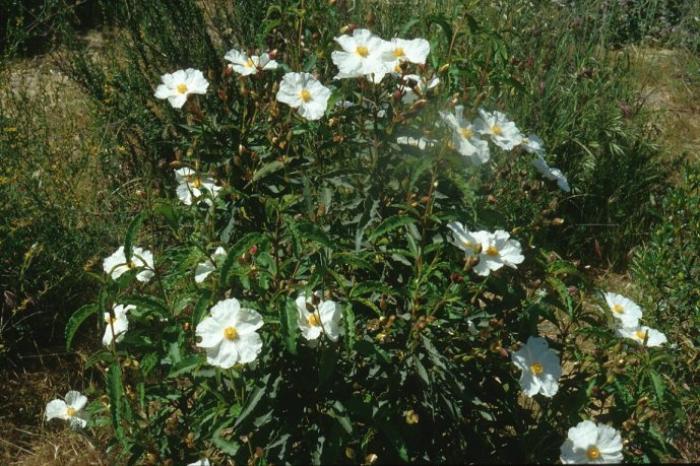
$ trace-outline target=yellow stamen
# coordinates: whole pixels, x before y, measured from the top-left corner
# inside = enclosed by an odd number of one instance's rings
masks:
[[[299,95],[303,102],[308,103],[312,98],[311,93],[306,89],[302,89],[299,94]]]
[[[620,304],[614,304],[611,308],[611,310],[615,313],[620,314],[624,313],[624,307]]]
[[[401,70],[401,66],[402,65],[398,64],[394,67],[394,72],[399,73],[401,73],[402,69]]]
[[[586,451],[586,455],[589,460],[596,460],[600,458],[601,456],[600,450],[595,446],[590,446]]]
[[[197,189],[201,188],[202,184],[201,179],[198,177],[194,177],[191,182],[192,187]]]
[[[393,50],[393,55],[398,58],[405,56],[405,53],[403,48],[399,47]]]
[[[538,375],[542,373],[544,369],[541,363],[537,362],[534,362],[530,367],[531,371],[534,375]]]
[[[69,417],[74,417],[77,412],[75,408],[69,406],[66,410],[66,415]]]
[[[636,338],[640,340],[642,343],[647,337],[647,331],[643,330],[636,330],[635,333]]]
[[[132,269],[136,267],[135,262],[134,264],[133,260],[129,259],[126,264],[129,269]]]
[[[369,51],[367,47],[363,45],[357,46],[356,53],[360,56],[364,58],[368,56],[369,55]]]
[[[185,94],[188,90],[188,88],[186,84],[184,83],[179,83],[176,88],[177,92],[181,94]]]
[[[491,127],[491,131],[494,135],[498,136],[502,135],[502,129],[499,125],[495,124]]]
[[[463,138],[468,139],[472,137],[473,137],[474,133],[470,128],[461,128],[460,130],[460,134],[461,134]]]
[[[237,339],[238,337],[238,333],[235,327],[229,326],[231,327],[226,327],[224,330],[224,337],[229,340],[232,341]]]
[[[254,68],[255,66],[255,64],[251,58],[250,59],[249,57],[244,66],[247,68]]]
[[[492,245],[488,247],[486,251],[486,254],[493,257],[499,255],[499,250],[494,246]]]
[[[307,321],[309,325],[313,327],[318,326],[320,326],[321,322],[320,323],[320,318],[317,313],[310,313],[307,317]]]
[[[110,315],[106,315],[105,318],[105,322],[109,325],[113,325],[116,321],[117,320],[116,317]]]

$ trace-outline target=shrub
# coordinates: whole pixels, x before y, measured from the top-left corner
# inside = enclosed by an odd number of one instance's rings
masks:
[[[582,306],[581,297],[590,287],[574,266],[537,241],[562,223],[543,216],[522,217],[562,198],[554,182],[543,180],[531,166],[536,138],[507,147],[508,122],[472,128],[488,133],[492,164],[484,165],[483,145],[472,139],[455,104],[464,104],[464,119],[475,119],[479,107],[508,109],[518,84],[501,35],[463,12],[452,10],[453,23],[431,10],[421,21],[377,25],[384,37],[415,37],[420,30],[431,42],[427,65],[403,64],[398,74],[411,70],[426,78],[439,77],[442,84],[407,104],[393,75],[376,85],[364,78],[332,80],[337,71],[334,38],[353,13],[327,2],[285,2],[251,10],[202,10],[188,1],[173,9],[160,2],[129,10],[130,42],[125,46],[119,67],[106,70],[79,56],[72,64],[74,77],[122,120],[126,173],[146,173],[138,182],[145,193],[141,213],[132,220],[120,248],[104,264],[98,301],[78,309],[66,328],[69,346],[81,324],[97,313],[106,348],[91,355],[88,365],[104,373],[109,405],[93,401],[87,410],[98,423],[110,422],[115,434],[114,445],[130,463],[179,464],[207,456],[214,461],[277,463],[555,461],[568,429],[585,416],[614,424],[635,447],[624,450],[629,459],[656,460],[672,453],[665,437],[652,429],[633,430],[628,421],[646,396],[659,411],[671,405],[656,369],[668,353],[614,337],[611,314]],[[530,378],[549,371],[550,363],[533,362],[515,347],[541,333],[555,350],[546,360],[563,361],[556,396],[548,380],[544,395],[525,397],[519,385],[532,388]],[[222,63],[225,50],[218,42],[251,52],[274,49],[279,68],[239,77]],[[288,91],[279,82],[284,73],[310,71],[332,90],[324,117],[307,119],[281,101],[303,107],[326,95],[313,85]],[[193,70],[162,78],[165,87],[155,93],[181,107],[181,95],[196,89],[180,110],[152,96],[160,74],[189,67],[204,69],[208,89]],[[470,63],[456,50],[478,37],[487,43]],[[235,42],[226,29],[210,29],[228,17],[241,32]],[[628,166],[637,167],[622,149],[614,151]],[[525,369],[520,382],[509,353]],[[325,327],[319,339],[309,340],[319,323]],[[556,131],[562,141],[569,126],[565,123]],[[497,197],[502,194],[514,204],[506,207]],[[592,160],[601,154],[585,148]],[[469,35],[456,25],[469,24]],[[520,243],[505,243],[509,234]]]

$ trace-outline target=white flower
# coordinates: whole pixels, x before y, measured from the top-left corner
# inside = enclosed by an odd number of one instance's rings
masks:
[[[570,192],[570,186],[566,177],[558,168],[551,168],[539,152],[536,157],[532,162],[537,171],[547,179],[557,182],[558,187],[565,192]]]
[[[454,113],[440,112],[441,117],[452,131],[452,142],[457,152],[466,157],[475,165],[479,165],[488,161],[490,157],[488,143],[477,136],[477,129],[468,121],[463,116],[464,107],[459,105],[454,108]]]
[[[120,304],[114,304],[113,309],[113,316],[108,312],[104,312],[104,318],[106,325],[102,341],[104,346],[108,346],[111,345],[112,341],[119,342],[123,339],[125,333],[128,329],[127,311],[137,308],[133,305],[129,305],[125,306]]]
[[[310,340],[318,339],[323,333],[332,341],[337,341],[340,331],[339,322],[342,316],[340,305],[331,300],[321,301],[315,306],[311,297],[307,297],[303,294],[297,297],[295,302],[298,312],[298,325],[305,339]]]
[[[168,99],[171,106],[178,109],[182,107],[190,94],[205,94],[209,85],[208,81],[205,79],[201,71],[190,68],[183,70],[179,70],[171,74],[166,73],[161,77],[162,83],[156,88],[155,97],[161,99]]]
[[[216,182],[212,177],[198,175],[195,171],[187,167],[183,167],[175,170],[175,174],[178,185],[176,192],[178,199],[186,205],[191,205],[206,193],[210,194],[210,196],[214,198],[218,196],[218,193],[222,188],[216,184]],[[209,205],[212,203],[211,199],[205,199],[202,201]]]
[[[421,150],[424,150],[428,147],[432,147],[436,141],[428,139],[424,137],[416,138],[409,136],[401,136],[396,138],[396,142],[399,144],[415,147]]]
[[[211,316],[204,319],[196,328],[196,335],[202,338],[196,346],[205,348],[207,355],[207,363],[226,369],[233,367],[237,363],[245,364],[254,361],[262,348],[262,341],[257,331],[263,324],[262,316],[256,311],[251,309],[241,308],[239,301],[234,298],[220,301],[210,309]]]
[[[254,55],[249,56],[246,54],[235,49],[232,49],[225,54],[224,59],[232,63],[233,64],[228,65],[232,70],[244,76],[255,74],[261,71],[268,70],[272,70],[277,68],[278,64],[275,60],[271,60],[268,53],[264,53],[260,56]]]
[[[210,463],[208,459],[207,458],[203,458],[205,459],[202,459],[193,463],[188,464],[187,466],[210,466]]]
[[[657,347],[667,342],[667,337],[661,332],[655,329],[645,326],[637,326],[633,327],[621,327],[617,329],[617,334],[623,337],[632,339],[641,345],[649,347]]]
[[[85,406],[87,402],[87,398],[78,391],[69,391],[66,395],[65,400],[56,399],[49,402],[46,407],[45,414],[46,421],[56,418],[68,421],[73,428],[83,428],[87,425],[87,421],[80,416],[80,412]]]
[[[494,144],[505,150],[511,150],[516,146],[520,144],[522,140],[522,136],[515,124],[511,121],[502,113],[497,111],[491,112],[479,109],[480,118],[475,123],[475,128],[480,134],[489,136]]]
[[[451,240],[453,244],[464,251],[467,257],[478,257],[479,261],[474,267],[474,272],[481,276],[487,276],[492,272],[506,266],[517,269],[516,264],[523,263],[524,257],[521,253],[521,244],[516,240],[511,240],[509,233],[502,230],[498,230],[492,233],[485,231],[469,232],[460,222],[451,222],[448,226],[453,233]]]
[[[103,270],[115,280],[128,271],[134,269],[144,269],[136,275],[137,280],[144,283],[148,282],[154,275],[153,256],[151,252],[135,246],[132,249],[133,254],[130,260],[126,260],[124,247],[120,246],[112,255],[104,259],[103,264]]]
[[[338,67],[339,72],[333,79],[351,78],[364,76],[375,83],[380,83],[386,73],[386,67],[382,59],[385,48],[385,41],[374,35],[368,29],[355,29],[352,36],[344,35],[335,38],[335,40],[341,47],[344,51],[336,51],[332,52],[331,56],[333,63]]]
[[[397,84],[398,87],[403,93],[401,100],[404,104],[410,105],[421,98],[430,90],[436,87],[440,82],[439,78],[435,77],[429,81],[417,75],[411,74],[403,76],[404,83]],[[415,83],[412,88],[411,83]]]
[[[607,292],[603,294],[606,302],[613,316],[620,321],[620,324],[624,327],[634,327],[638,326],[639,320],[642,316],[642,311],[640,307],[630,299],[618,294]]]
[[[401,73],[400,65],[403,61],[418,64],[425,64],[426,58],[430,51],[430,44],[427,40],[420,38],[409,40],[395,38],[384,42],[384,50],[382,53],[381,58],[387,71],[394,73]]]
[[[522,138],[521,143],[522,147],[529,153],[542,154],[544,153],[544,142],[537,135],[531,134],[526,137]]]
[[[195,270],[195,283],[202,283],[216,268],[215,261],[219,258],[225,258],[227,254],[224,248],[219,246],[214,252],[211,258],[206,259],[204,262],[198,264]]]
[[[522,389],[526,395],[532,397],[538,393],[548,397],[552,397],[558,392],[558,382],[562,371],[559,358],[555,352],[549,348],[545,339],[531,336],[520,350],[512,354],[513,363],[522,370],[519,382]]]
[[[610,426],[599,424],[587,420],[579,423],[568,430],[568,437],[561,447],[561,461],[565,464],[590,464],[621,463],[623,459],[622,450],[622,440],[619,432]]]
[[[309,120],[318,120],[324,115],[331,92],[328,88],[324,86],[309,73],[286,73],[283,78],[278,92],[276,96],[277,100],[294,108],[298,108],[298,111],[301,116]]]

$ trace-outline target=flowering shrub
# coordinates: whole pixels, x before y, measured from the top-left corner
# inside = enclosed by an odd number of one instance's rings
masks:
[[[440,38],[382,38],[363,28],[347,28],[331,40],[324,31],[318,50],[341,49],[303,64],[292,50],[284,54],[244,44],[220,57],[217,72],[162,69],[162,84],[153,81],[152,105],[160,112],[174,111],[181,145],[166,195],[149,201],[131,223],[121,247],[104,261],[100,299],[76,311],[66,330],[69,346],[79,327],[93,314],[104,315],[104,346],[88,363],[104,373],[108,403],[92,402],[87,409],[97,425],[108,419],[115,432],[114,447],[132,463],[167,464],[398,462],[620,461],[623,423],[634,417],[634,396],[662,391],[654,361],[665,356],[653,330],[638,326],[641,314],[630,300],[593,310],[580,302],[587,286],[575,267],[533,242],[534,233],[514,226],[488,206],[493,174],[518,176],[503,166],[520,168],[554,199],[577,188],[560,169],[548,167],[545,141],[520,129],[507,113],[448,95],[440,87],[449,80],[449,51],[434,47]],[[628,358],[632,369],[641,361],[646,379],[635,374],[634,395],[615,378],[620,358]],[[640,435],[648,459],[661,446]],[[615,330],[625,337],[644,335],[638,346],[616,336]]]

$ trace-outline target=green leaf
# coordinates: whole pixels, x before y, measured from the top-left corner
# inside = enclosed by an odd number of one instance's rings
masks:
[[[224,426],[216,430],[212,438],[212,441],[222,452],[232,456],[236,455],[241,445],[238,441],[234,440],[229,440],[223,436],[230,433],[231,429]]]
[[[283,162],[275,160],[262,166],[261,168],[256,171],[252,179],[253,182],[258,181],[258,180],[267,176],[281,169],[285,166]]]
[[[397,215],[388,218],[381,223],[372,233],[367,236],[367,240],[371,242],[387,233],[396,229],[402,226],[410,224],[415,222],[414,218],[404,215]]]
[[[334,248],[334,244],[325,232],[321,228],[314,224],[308,222],[304,222],[295,225],[295,227],[302,237],[308,240],[313,241],[322,245],[329,248]]]
[[[110,411],[112,420],[112,424],[117,438],[124,444],[126,443],[126,436],[122,425],[123,415],[123,386],[121,376],[121,369],[118,361],[114,361],[111,365],[106,375],[106,387],[110,402]]]
[[[86,319],[92,315],[97,313],[99,309],[97,305],[93,303],[94,304],[88,304],[83,306],[73,313],[66,326],[65,334],[66,344],[66,350],[70,351],[71,344],[76,332]]]
[[[284,308],[280,310],[280,320],[283,340],[288,351],[292,354],[297,354],[297,320],[298,316],[295,301],[291,299],[288,299]]]
[[[262,386],[257,386],[253,392],[248,398],[244,407],[237,419],[234,425],[234,429],[240,425],[248,418],[262,398],[266,391],[267,387],[267,383],[270,377],[269,373],[262,378]]]
[[[656,394],[658,403],[662,405],[665,391],[665,385],[659,373],[652,369],[650,369],[649,372],[650,378],[654,387]]]
[[[192,315],[192,325],[196,327],[202,319],[207,311],[209,306],[212,295],[212,291],[208,289],[204,289],[200,294],[199,298],[194,308]]]
[[[133,241],[141,226],[145,217],[145,213],[141,212],[132,220],[127,230],[124,242],[124,254],[128,262],[133,256]]]
[[[343,318],[345,329],[345,340],[346,346],[348,350],[352,350],[357,339],[355,325],[355,315],[352,306],[342,306],[343,314]]]
[[[441,28],[445,35],[446,40],[449,45],[452,41],[453,33],[453,29],[449,22],[445,16],[441,14],[442,15],[431,15],[426,18],[429,26],[436,24]]]
[[[130,296],[123,299],[124,304],[129,304],[137,306],[141,310],[147,310],[152,311],[165,317],[170,317],[170,311],[163,301],[149,296]]]
[[[188,373],[192,373],[196,368],[204,363],[201,355],[197,355],[191,356],[181,360],[173,365],[167,377],[170,378],[175,378],[181,375]]]
[[[261,242],[266,238],[260,233],[251,232],[245,235],[230,248],[228,252],[225,260],[221,267],[220,281],[220,285],[222,288],[226,288],[229,273],[234,264],[241,255],[257,243]]]

